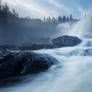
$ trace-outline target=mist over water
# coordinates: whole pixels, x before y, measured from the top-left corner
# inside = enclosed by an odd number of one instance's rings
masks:
[[[69,35],[69,34],[71,30],[72,28],[73,30],[73,25],[74,27],[75,23],[71,23],[67,22],[69,23],[62,23],[57,26],[57,30],[59,30],[59,36],[65,35]]]
[[[2,89],[4,88],[2,88],[0,92],[92,92],[92,39],[91,41],[92,33],[92,14],[87,15],[84,19],[80,21],[72,28],[71,32],[69,31],[65,33],[71,35],[76,36],[82,39],[83,41],[80,45],[73,47],[68,47],[56,49],[40,50],[34,52],[41,53],[45,53],[50,55],[57,59],[59,62],[60,63],[53,66],[45,73],[43,73],[37,76],[37,77],[34,81],[30,81],[30,79],[28,83],[21,84],[23,85],[19,85],[12,87]]]
[[[70,35],[77,36],[81,38],[92,38],[92,13],[89,13],[89,14],[76,24],[76,26],[74,26],[74,27],[70,33]]]

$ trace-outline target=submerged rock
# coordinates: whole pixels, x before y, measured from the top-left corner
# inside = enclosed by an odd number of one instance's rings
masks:
[[[81,51],[80,55],[85,56],[92,56],[92,49],[88,48],[90,49],[86,49],[82,51]]]
[[[81,43],[81,40],[77,37],[69,36],[66,35],[62,36],[52,40],[53,44],[57,46],[58,47],[62,47],[75,46]]]
[[[46,70],[56,62],[57,60],[52,57],[45,54],[39,54],[32,52],[20,52],[18,53],[17,53],[13,54],[15,53],[10,53],[0,58],[0,78],[4,78],[16,76],[20,76],[21,75],[39,73],[45,70]]]

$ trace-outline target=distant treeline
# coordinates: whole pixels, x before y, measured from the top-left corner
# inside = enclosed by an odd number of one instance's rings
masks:
[[[45,18],[44,16],[44,22],[56,23],[60,23],[71,22],[75,22],[79,20],[74,18],[73,17],[72,15],[68,16],[64,16],[66,15],[62,16],[58,16],[57,18],[53,17],[52,19],[51,17]]]
[[[2,4],[0,1],[0,19],[3,20],[4,19],[7,23],[7,19],[10,19],[8,20],[13,19],[11,20],[16,19],[21,19],[25,20],[23,19],[28,20],[34,22],[39,22],[52,23],[57,23],[55,24],[60,23],[69,22],[73,21],[77,21],[77,19],[73,18],[73,16],[72,15],[68,16],[58,16],[57,18],[55,17],[49,17],[45,18],[44,16],[43,20],[39,19],[27,18],[29,17],[24,18],[20,18],[18,14],[15,10],[15,9],[10,10],[7,4],[8,3]]]
[[[18,14],[13,8],[11,12],[7,4],[8,3],[3,4],[0,2],[0,18],[10,18],[8,17],[13,18],[18,18]]]

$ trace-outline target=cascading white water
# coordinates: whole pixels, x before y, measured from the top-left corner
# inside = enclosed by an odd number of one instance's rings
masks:
[[[50,55],[56,58],[60,63],[53,66],[45,73],[42,73],[35,78],[36,79],[32,81],[28,80],[29,82],[24,83],[24,84],[12,87],[1,89],[0,88],[0,92],[92,92],[92,45],[91,41],[92,33],[92,16],[90,13],[88,16],[81,21],[80,21],[75,25],[74,29],[72,29],[71,33],[68,34],[70,35],[77,36],[83,40],[82,44],[79,45],[74,47],[69,47],[56,49],[42,50],[35,51],[38,53],[45,53]]]
[[[74,26],[74,27],[69,34],[69,35],[81,37],[79,38],[92,38],[92,13],[89,14],[89,15],[85,17],[80,21],[75,25],[77,26]]]

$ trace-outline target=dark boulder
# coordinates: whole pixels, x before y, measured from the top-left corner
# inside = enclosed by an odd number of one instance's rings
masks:
[[[58,47],[62,47],[75,46],[81,43],[81,40],[77,37],[69,36],[66,35],[62,36],[52,40],[53,44],[57,46]]]
[[[22,50],[33,50],[46,49],[51,49],[56,47],[52,44],[29,44],[27,45],[21,45],[20,48]]]
[[[11,53],[7,55],[0,58],[0,78],[5,78],[10,77],[23,75],[28,74],[34,74],[39,73],[46,70],[56,62],[57,60],[50,56],[46,54],[40,54],[32,52],[18,52],[20,53],[12,54]]]

